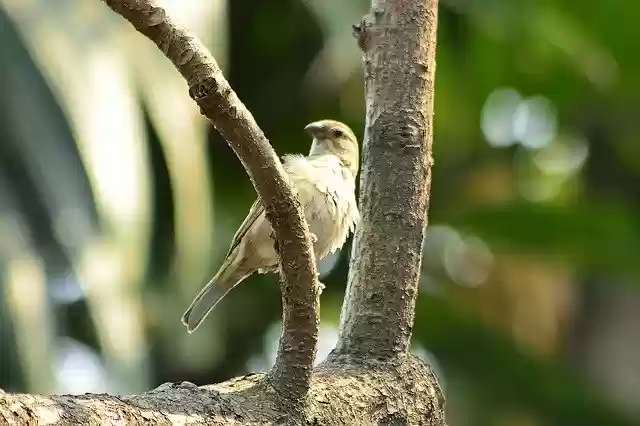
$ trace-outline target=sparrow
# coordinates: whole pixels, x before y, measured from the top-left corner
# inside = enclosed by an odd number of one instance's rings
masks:
[[[297,191],[311,235],[315,257],[320,260],[343,246],[349,234],[353,232],[359,220],[359,215],[355,194],[355,180],[359,167],[359,152],[358,141],[352,130],[346,124],[333,120],[322,120],[308,124],[304,129],[312,138],[309,155],[291,154],[283,156],[283,167]],[[190,333],[194,332],[215,306],[227,293],[252,274],[278,271],[278,255],[275,249],[271,226],[265,216],[265,210],[259,197],[251,207],[247,216],[235,234],[223,263],[215,275],[200,292],[183,315],[182,322]]]

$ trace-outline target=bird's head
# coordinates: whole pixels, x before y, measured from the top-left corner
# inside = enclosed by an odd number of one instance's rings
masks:
[[[305,127],[305,131],[313,138],[310,155],[327,154],[332,154],[339,158],[344,167],[351,171],[354,176],[357,174],[359,166],[359,150],[357,138],[351,129],[345,124],[341,122],[333,120],[321,120],[309,124]]]

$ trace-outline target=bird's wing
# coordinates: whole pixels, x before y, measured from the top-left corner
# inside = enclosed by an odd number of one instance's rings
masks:
[[[264,208],[262,204],[260,199],[258,198],[251,207],[249,212],[247,216],[239,228],[234,236],[228,252],[226,256],[227,257],[231,256],[230,255],[240,243],[243,238],[247,233],[249,229],[255,222],[258,218],[264,211]]]
[[[235,234],[226,257],[228,257],[235,250],[250,228],[264,211],[264,208],[259,197],[251,207],[247,216]],[[282,157],[282,158],[285,171],[293,180],[296,185],[296,178],[303,178],[308,179],[308,158],[298,154],[288,154]],[[326,192],[326,188],[318,188],[322,192]]]

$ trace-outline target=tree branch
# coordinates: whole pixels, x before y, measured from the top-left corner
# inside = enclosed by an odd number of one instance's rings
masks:
[[[313,376],[306,404],[301,408],[282,408],[273,398],[266,398],[264,375],[250,375],[212,386],[198,387],[190,383],[174,384],[167,383],[149,392],[134,396],[115,396],[100,394],[42,396],[19,394],[4,394],[0,389],[0,423],[22,425],[32,424],[63,425],[121,425],[144,424],[179,425],[190,424],[243,425],[249,424],[314,425],[365,425],[369,424],[390,425],[445,425],[442,395],[430,370],[418,360],[409,359],[399,367],[384,370],[352,367],[322,367]]]
[[[141,395],[123,397],[106,395],[46,396],[0,393],[0,424],[73,424],[296,424],[332,425],[379,424],[445,425],[443,395],[430,368],[416,357],[400,355],[407,353],[412,324],[429,187],[436,14],[436,0],[404,0],[374,1],[373,13],[357,29],[360,45],[365,52],[367,120],[361,193],[362,220],[356,235],[347,296],[343,309],[340,340],[334,355],[311,374],[317,338],[318,318],[318,298],[316,269],[309,234],[297,197],[267,139],[222,75],[218,66],[199,41],[177,26],[151,0],[101,0],[158,45],[186,79],[192,97],[241,159],[265,206],[277,240],[282,264],[284,325],[275,367],[267,374],[251,375],[200,388],[187,382],[177,385],[167,384]],[[360,355],[354,364],[350,355]]]
[[[437,15],[437,0],[373,0],[371,12],[353,29],[364,54],[366,121],[360,191],[360,206],[361,220],[354,239],[346,298],[343,305],[339,343],[333,355],[361,355],[387,361],[406,354],[409,347],[420,273],[422,246],[427,219],[432,159],[432,131]]]
[[[184,77],[187,82],[191,96],[200,108],[202,114],[207,117],[226,140],[240,159],[265,207],[267,217],[274,230],[280,257],[282,275],[283,329],[278,350],[277,361],[268,376],[270,382],[280,394],[293,401],[300,400],[308,388],[315,357],[318,331],[318,311],[319,299],[316,266],[309,233],[296,192],[290,183],[276,154],[251,114],[239,99],[228,83],[214,59],[198,39],[174,23],[163,8],[157,6],[153,0],[102,0],[106,5],[129,21],[138,31],[153,41]]]

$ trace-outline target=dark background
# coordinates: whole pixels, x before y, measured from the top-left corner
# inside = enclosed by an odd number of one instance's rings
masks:
[[[640,419],[640,79],[638,3],[618,0],[588,4],[574,0],[447,0],[440,4],[437,60],[433,189],[412,349],[435,366],[448,398],[449,425],[632,425]],[[178,321],[187,304],[218,267],[255,194],[238,159],[192,105],[183,81],[156,49],[97,0],[1,0],[0,5],[0,389],[25,392],[140,392],[168,381],[216,382],[271,366],[279,331],[280,301],[275,275],[253,277],[226,297],[198,332],[189,337]],[[213,50],[231,83],[279,153],[308,151],[310,141],[301,129],[309,122],[330,117],[346,122],[362,137],[364,112],[361,58],[350,29],[367,10],[367,1],[290,0],[278,2],[169,0],[163,2]],[[349,241],[340,254],[320,263],[323,283],[320,360],[333,347],[348,267]]]

